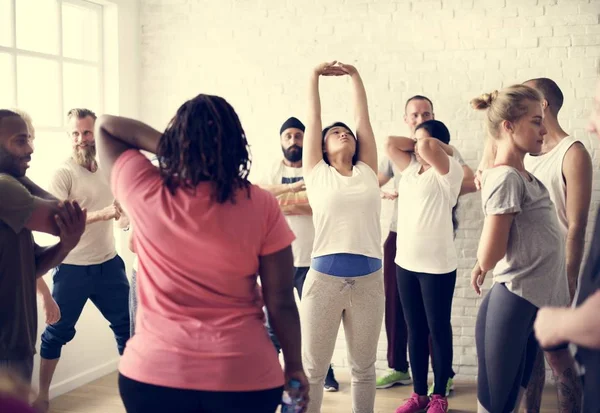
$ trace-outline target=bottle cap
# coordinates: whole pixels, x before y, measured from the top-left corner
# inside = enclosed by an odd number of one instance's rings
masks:
[[[301,387],[301,383],[297,380],[293,379],[289,381],[289,387],[293,389],[299,389]]]

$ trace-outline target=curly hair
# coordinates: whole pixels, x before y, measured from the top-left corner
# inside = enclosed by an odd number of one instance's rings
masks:
[[[232,106],[224,99],[218,96],[201,94],[181,105],[160,139],[157,151],[160,172],[163,182],[173,195],[179,187],[188,191],[194,191],[200,182],[209,181],[213,183],[213,199],[222,204],[228,201],[235,203],[236,190],[245,188],[250,198],[250,184],[248,180],[251,164],[251,158],[245,133],[238,116]]]

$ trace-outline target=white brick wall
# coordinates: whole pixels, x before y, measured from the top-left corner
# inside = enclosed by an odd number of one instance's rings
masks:
[[[309,70],[318,62],[335,59],[356,64],[362,74],[368,93],[373,126],[380,143],[386,134],[406,132],[402,118],[405,100],[413,94],[425,94],[434,101],[436,117],[451,128],[454,143],[474,169],[482,153],[483,137],[481,116],[469,108],[468,101],[480,93],[537,77],[552,77],[561,87],[567,99],[559,119],[566,130],[583,141],[591,152],[596,169],[593,198],[594,212],[600,201],[600,145],[584,131],[590,110],[600,53],[599,0],[438,0],[434,1],[382,0],[140,0],[142,29],[141,112],[143,118],[161,129],[183,101],[200,92],[222,95],[237,109],[252,146],[254,159],[253,171],[259,171],[272,159],[280,156],[278,129],[283,120],[292,115],[304,118]],[[463,377],[472,379],[476,373],[474,326],[479,300],[469,286],[469,274],[474,261],[482,218],[478,194],[460,199],[460,228],[456,241],[459,257],[459,270],[453,312],[456,371]],[[323,79],[322,86],[324,122],[351,120],[350,89],[347,79]],[[344,336],[340,334],[333,360],[336,365],[347,365]],[[378,367],[385,368],[385,331],[379,340]],[[384,236],[389,224],[391,203],[385,203],[383,214]]]

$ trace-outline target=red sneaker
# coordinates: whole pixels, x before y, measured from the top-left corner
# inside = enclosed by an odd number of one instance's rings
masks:
[[[447,398],[439,395],[433,395],[427,409],[427,413],[447,413],[449,408]]]
[[[396,409],[396,413],[418,413],[423,412],[426,410],[429,403],[429,398],[426,396],[420,396],[414,392],[411,397],[411,398],[407,399],[405,403]]]

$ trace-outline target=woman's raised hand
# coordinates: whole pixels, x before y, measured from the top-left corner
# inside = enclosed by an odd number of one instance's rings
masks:
[[[331,62],[327,62],[319,64],[314,70],[315,74],[319,76],[342,76],[348,74],[342,67],[337,64],[337,61],[333,61]]]
[[[344,72],[346,74],[350,76],[352,76],[358,73],[357,69],[353,66],[348,64],[343,64],[345,63],[338,62],[338,64],[337,64]]]

